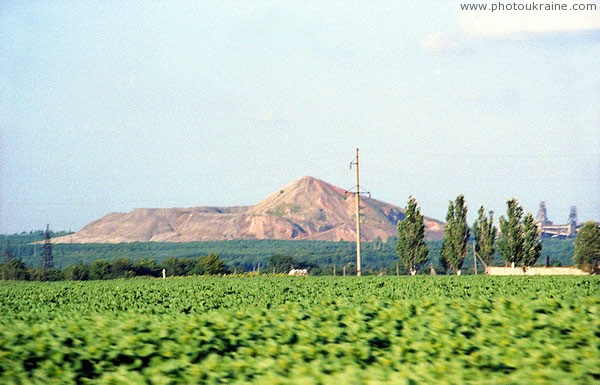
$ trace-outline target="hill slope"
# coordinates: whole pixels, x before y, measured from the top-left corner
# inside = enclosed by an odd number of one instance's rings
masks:
[[[355,239],[355,197],[344,190],[313,177],[306,176],[283,187],[254,206],[248,207],[207,207],[152,209],[135,209],[128,213],[111,213],[87,225],[77,233],[54,239],[55,243],[119,243],[140,241],[185,242],[215,240],[250,239],[305,239],[339,241],[351,241]],[[361,238],[365,241],[371,241],[379,237],[384,240],[396,235],[396,221],[404,219],[403,210],[399,207],[373,199],[361,199]],[[443,234],[444,223],[425,217],[427,236],[431,239],[440,239]]]

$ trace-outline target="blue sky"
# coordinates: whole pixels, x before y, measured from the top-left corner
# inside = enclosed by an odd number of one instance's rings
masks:
[[[600,219],[600,4],[597,11],[511,12],[461,11],[457,1],[428,0],[420,2],[284,2],[272,1],[210,2],[4,2],[0,8],[0,234],[52,227],[56,230],[76,230],[109,212],[125,212],[137,207],[185,207],[207,205],[252,205],[289,182],[308,174],[347,189],[354,185],[354,173],[347,167],[360,147],[362,185],[374,198],[404,206],[410,194],[417,198],[425,215],[444,220],[449,200],[464,193],[472,221],[480,204],[502,215],[507,198],[516,197],[526,211],[536,213],[540,201],[546,200],[550,220],[565,223],[571,206],[576,204],[580,220]]]

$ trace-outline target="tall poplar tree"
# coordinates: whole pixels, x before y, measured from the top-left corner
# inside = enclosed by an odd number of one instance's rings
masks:
[[[523,220],[523,266],[533,266],[540,257],[542,248],[541,240],[539,237],[539,231],[535,219],[531,213],[528,213]]]
[[[498,251],[506,261],[517,266],[530,266],[534,264],[540,256],[542,248],[537,226],[533,215],[529,212],[523,220],[523,210],[514,198],[507,201],[507,217],[502,216],[500,219],[500,235],[498,239]]]
[[[523,214],[523,210],[516,199],[513,198],[507,201],[507,217],[501,216],[499,221],[500,231],[500,235],[498,241],[498,250],[500,254],[505,260],[507,262],[515,265],[519,265],[523,259],[523,233],[521,223]]]
[[[425,229],[424,220],[417,202],[415,198],[410,196],[405,211],[405,218],[398,222],[398,241],[396,251],[400,261],[409,271],[411,275],[415,275],[417,271],[427,260],[429,251],[424,239],[425,237]]]
[[[478,211],[478,216],[473,225],[473,232],[475,240],[475,250],[476,252],[486,265],[490,265],[495,252],[495,244],[497,233],[497,228],[494,226],[493,211],[489,211],[489,219],[485,214],[484,206],[481,206]]]
[[[441,263],[447,269],[454,270],[459,276],[467,252],[470,233],[469,227],[467,223],[467,208],[465,204],[463,195],[459,195],[454,202],[450,200],[446,220],[446,224],[443,242],[441,252]]]

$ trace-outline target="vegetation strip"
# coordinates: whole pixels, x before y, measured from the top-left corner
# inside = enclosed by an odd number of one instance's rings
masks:
[[[46,384],[54,381],[63,384],[215,384],[220,383],[243,384],[423,384],[508,383],[520,384],[597,383],[600,379],[600,279],[596,277],[442,277],[295,278],[291,277],[142,279],[88,282],[0,282],[0,377],[5,384]]]

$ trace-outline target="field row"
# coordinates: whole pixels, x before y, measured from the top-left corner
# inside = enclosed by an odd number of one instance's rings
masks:
[[[238,309],[251,306],[265,308],[275,307],[290,302],[299,303],[306,307],[320,306],[322,301],[337,301],[346,299],[358,305],[374,298],[396,301],[409,299],[434,298],[452,299],[471,298],[494,300],[498,298],[515,296],[524,299],[552,298],[563,299],[591,296],[600,293],[600,277],[544,277],[436,276],[412,277],[398,277],[283,277],[230,277],[224,278],[210,277],[154,279],[134,279],[107,281],[77,282],[0,282],[0,313],[5,321],[14,318],[37,321],[74,313],[78,316],[97,313],[114,313],[129,311],[145,314],[197,314],[216,309]]]
[[[597,384],[600,380],[600,279],[594,277],[434,277],[296,278],[194,278],[77,283],[3,283],[0,287],[2,301],[0,329],[0,377],[5,384],[312,384],[562,384]]]

